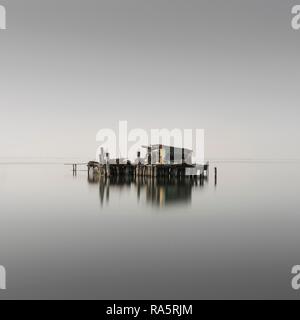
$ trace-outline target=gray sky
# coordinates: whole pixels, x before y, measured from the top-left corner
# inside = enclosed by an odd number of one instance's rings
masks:
[[[291,8],[297,1],[283,0],[127,0],[0,0],[7,10],[7,30],[0,32],[0,157],[78,157],[83,159],[94,157],[96,148],[95,135],[100,128],[115,128],[120,120],[128,120],[130,128],[205,128],[206,157],[211,158],[300,158],[299,144],[300,92],[299,69],[300,33],[291,29]]]

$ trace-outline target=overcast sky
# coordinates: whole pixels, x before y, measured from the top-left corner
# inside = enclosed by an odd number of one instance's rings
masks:
[[[7,31],[0,30],[0,158],[13,157],[77,157],[84,160],[95,156],[97,131],[102,128],[115,128],[120,120],[128,120],[130,128],[205,128],[206,158],[300,158],[299,140],[300,98],[299,64],[300,46],[300,32],[291,29],[291,8],[297,1],[283,0],[84,0],[0,0],[7,10]]]

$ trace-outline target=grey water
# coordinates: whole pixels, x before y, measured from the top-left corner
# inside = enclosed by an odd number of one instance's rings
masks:
[[[70,168],[62,165],[10,165],[0,165],[0,264],[7,269],[7,290],[0,290],[0,299],[207,299],[299,299],[300,293],[291,288],[291,267],[300,263],[300,162],[224,162],[212,164],[218,167],[218,179],[216,185],[212,169],[209,178],[202,183],[193,181],[114,180],[88,179],[86,170],[78,171],[74,177]]]

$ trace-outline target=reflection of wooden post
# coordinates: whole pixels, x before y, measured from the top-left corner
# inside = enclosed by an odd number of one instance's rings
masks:
[[[137,194],[138,202],[140,200],[141,186],[140,179],[138,179],[137,182]]]

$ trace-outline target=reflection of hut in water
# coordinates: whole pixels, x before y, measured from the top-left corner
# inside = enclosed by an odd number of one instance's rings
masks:
[[[129,176],[119,177],[112,177],[108,178],[99,175],[95,178],[90,177],[88,181],[93,184],[97,181],[99,184],[99,196],[101,204],[108,203],[110,200],[110,194],[124,192],[128,192],[128,190],[132,190],[131,187],[134,186],[138,201],[143,198],[148,204],[152,204],[160,206],[164,206],[182,204],[187,204],[191,202],[193,190],[198,187],[203,187],[206,179],[200,181],[196,179],[185,178],[181,179],[173,178],[159,178],[155,179],[144,177],[138,177],[134,178]]]
[[[101,204],[103,204],[105,198],[108,203],[110,199],[110,192],[121,192],[125,190],[130,188],[133,181],[132,177],[128,176],[119,177],[112,177],[108,178],[104,176],[99,176],[98,174],[97,178],[96,178],[99,184],[99,195]],[[91,179],[91,175],[89,179],[88,178],[89,183],[94,183],[94,179]]]
[[[151,183],[146,184],[146,199],[148,203],[156,204],[160,206],[169,205],[174,204],[187,203],[191,202],[192,196],[192,190],[194,185],[193,181],[182,179],[184,180],[170,179],[156,179],[149,182]]]

